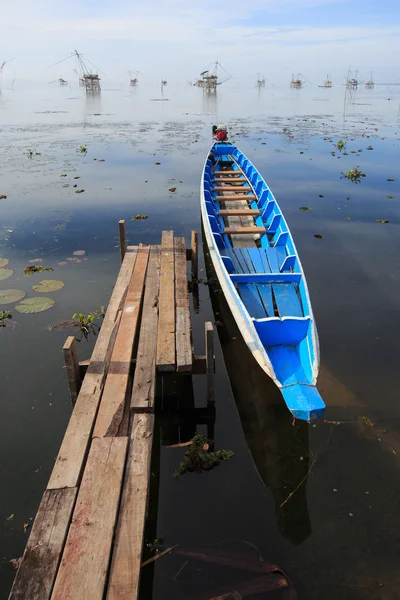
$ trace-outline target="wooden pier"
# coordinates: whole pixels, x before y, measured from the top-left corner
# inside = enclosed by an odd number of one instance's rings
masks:
[[[90,360],[79,363],[73,336],[68,338],[63,349],[73,411],[52,472],[41,502],[9,599],[14,600],[130,600],[138,597],[150,477],[150,467],[155,419],[156,378],[173,374],[205,374],[207,378],[207,399],[210,406],[214,403],[213,377],[214,371],[213,334],[211,323],[205,323],[206,343],[206,356],[196,356],[193,352],[188,288],[187,261],[191,263],[192,276],[197,277],[197,233],[192,231],[191,248],[187,250],[184,238],[175,238],[172,231],[163,231],[161,246],[126,246],[124,222],[119,222],[122,265]]]

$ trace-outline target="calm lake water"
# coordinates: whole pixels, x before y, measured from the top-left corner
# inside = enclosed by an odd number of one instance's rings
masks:
[[[222,298],[208,286],[200,285],[200,311],[193,316],[195,352],[202,353],[204,320],[217,321],[215,446],[235,451],[232,460],[205,474],[171,478],[185,451],[167,446],[193,437],[196,423],[179,429],[176,417],[159,416],[152,471],[154,475],[148,541],[193,550],[209,547],[258,556],[280,567],[292,581],[300,600],[398,600],[400,596],[400,478],[399,336],[400,256],[399,87],[376,86],[374,90],[361,89],[344,99],[344,88],[294,90],[287,88],[243,89],[230,81],[209,98],[201,90],[178,84],[165,87],[162,101],[159,87],[141,84],[135,90],[121,84],[104,88],[99,97],[87,97],[78,87],[27,86],[4,91],[0,98],[0,197],[0,256],[9,260],[12,276],[0,282],[0,288],[18,288],[32,296],[31,286],[46,278],[63,280],[64,288],[48,295],[56,301],[54,308],[38,314],[19,314],[11,303],[0,308],[12,311],[14,326],[0,329],[1,371],[0,428],[1,598],[7,597],[15,572],[8,561],[21,556],[28,537],[23,523],[31,523],[51,472],[71,411],[61,349],[67,333],[48,330],[48,326],[80,312],[88,313],[108,303],[119,266],[118,219],[126,218],[128,243],[159,243],[162,229],[170,228],[189,241],[191,228],[200,231],[199,190],[201,170],[211,139],[211,124],[226,121],[232,138],[260,170],[279,201],[295,239],[307,277],[321,344],[320,390],[327,406],[324,419],[310,426],[292,421],[275,388],[252,362]],[[158,559],[143,575],[142,597],[162,600],[191,597],[213,586],[249,578],[248,574],[187,559],[174,553]],[[192,390],[179,383],[162,388],[164,403],[192,402]],[[55,271],[25,277],[22,270],[37,258]],[[343,171],[359,166],[366,175],[358,185],[340,177]],[[195,406],[205,406],[205,380],[194,379]],[[78,346],[80,359],[89,358],[93,341]],[[86,261],[75,263],[67,260],[78,250],[85,250]],[[341,139],[347,143],[345,153],[333,146]],[[149,216],[145,221],[130,220],[138,213]],[[87,155],[75,150],[87,143]],[[207,436],[206,424],[196,428]],[[200,276],[207,278],[202,259]]]

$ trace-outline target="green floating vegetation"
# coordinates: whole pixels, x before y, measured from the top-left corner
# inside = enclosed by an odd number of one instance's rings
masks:
[[[97,335],[98,331],[100,330],[100,326],[95,323],[95,321],[104,318],[105,314],[105,307],[101,305],[101,309],[97,309],[93,312],[86,315],[83,313],[73,313],[72,318],[73,322],[77,328],[78,326],[81,333],[81,337],[75,339],[79,342],[84,338],[87,342],[89,334]]]
[[[86,190],[82,189],[78,189],[80,190],[76,190],[75,193],[78,194],[82,193]]]
[[[37,292],[43,293],[47,293],[57,291],[63,288],[65,283],[59,280],[42,280],[39,284],[31,286],[33,290]]]
[[[376,220],[376,222],[385,224],[390,222],[388,221],[390,220],[383,219],[380,219]]]
[[[33,158],[33,156],[41,156],[41,153],[40,153],[35,150],[33,150],[29,148],[30,149],[27,149],[26,153],[29,159]]]
[[[0,292],[0,304],[10,304],[21,300],[26,295],[24,291],[16,289],[1,289]]]
[[[79,153],[86,155],[88,150],[87,148],[87,144],[83,144],[78,147],[80,148],[76,148],[76,152]]]
[[[185,451],[184,459],[179,466],[173,473],[173,477],[176,478],[181,476],[188,472],[197,472],[199,473],[211,470],[216,467],[222,462],[227,461],[234,456],[234,452],[230,450],[220,450],[213,452],[209,452],[210,441],[201,434],[196,434],[193,438],[191,444],[186,452]]]
[[[340,140],[335,144],[336,148],[340,151],[343,151],[346,147],[346,142],[342,141],[344,140]]]
[[[48,310],[54,306],[55,302],[52,298],[45,297],[41,296],[42,297],[34,297],[25,299],[19,304],[14,308],[19,312],[23,314],[30,314],[42,312]]]
[[[6,327],[6,319],[12,319],[12,315],[10,311],[0,311],[0,327]]]
[[[348,170],[341,174],[343,175],[341,176],[357,184],[361,181],[361,178],[366,177],[366,174],[359,168],[358,164],[355,168]]]
[[[14,272],[13,269],[1,268],[0,269],[0,280],[4,280],[12,276],[13,272]]]
[[[5,258],[0,258],[0,268],[2,268],[6,266],[9,262],[9,260]]]
[[[314,237],[317,239],[323,239],[323,236],[320,234],[314,234]]]
[[[303,206],[298,209],[305,212],[306,211],[310,211],[311,209],[311,208],[304,206]]]
[[[132,217],[132,220],[144,220],[148,219],[148,216],[140,214],[136,214],[138,215]]]
[[[25,268],[23,272],[25,276],[31,276],[33,273],[40,272],[48,271],[49,272],[53,271],[53,268],[49,267],[45,267],[33,265]]]

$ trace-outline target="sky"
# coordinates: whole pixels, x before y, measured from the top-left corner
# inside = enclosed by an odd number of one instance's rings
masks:
[[[400,82],[400,2],[396,0],[262,0],[242,1],[232,0],[228,3],[206,0],[196,2],[179,0],[101,0],[0,0],[0,62],[16,57],[4,70],[4,78],[14,77],[36,81],[49,81],[60,76],[71,77],[74,66],[73,59],[53,67],[49,66],[65,58],[76,48],[103,72],[103,80],[122,81],[129,71],[140,71],[147,82],[163,78],[178,82],[193,81],[200,72],[218,58],[227,71],[238,81],[254,80],[259,72],[274,84],[287,83],[292,74],[301,73],[308,82],[319,84],[329,72],[334,80],[344,80],[350,66],[366,78],[371,70],[377,82]]]

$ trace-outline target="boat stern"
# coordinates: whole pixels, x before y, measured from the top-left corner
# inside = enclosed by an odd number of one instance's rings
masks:
[[[295,418],[309,422],[320,418],[323,414],[325,409],[325,405],[316,387],[311,385],[303,384],[296,384],[281,388],[281,392],[289,409]]]

